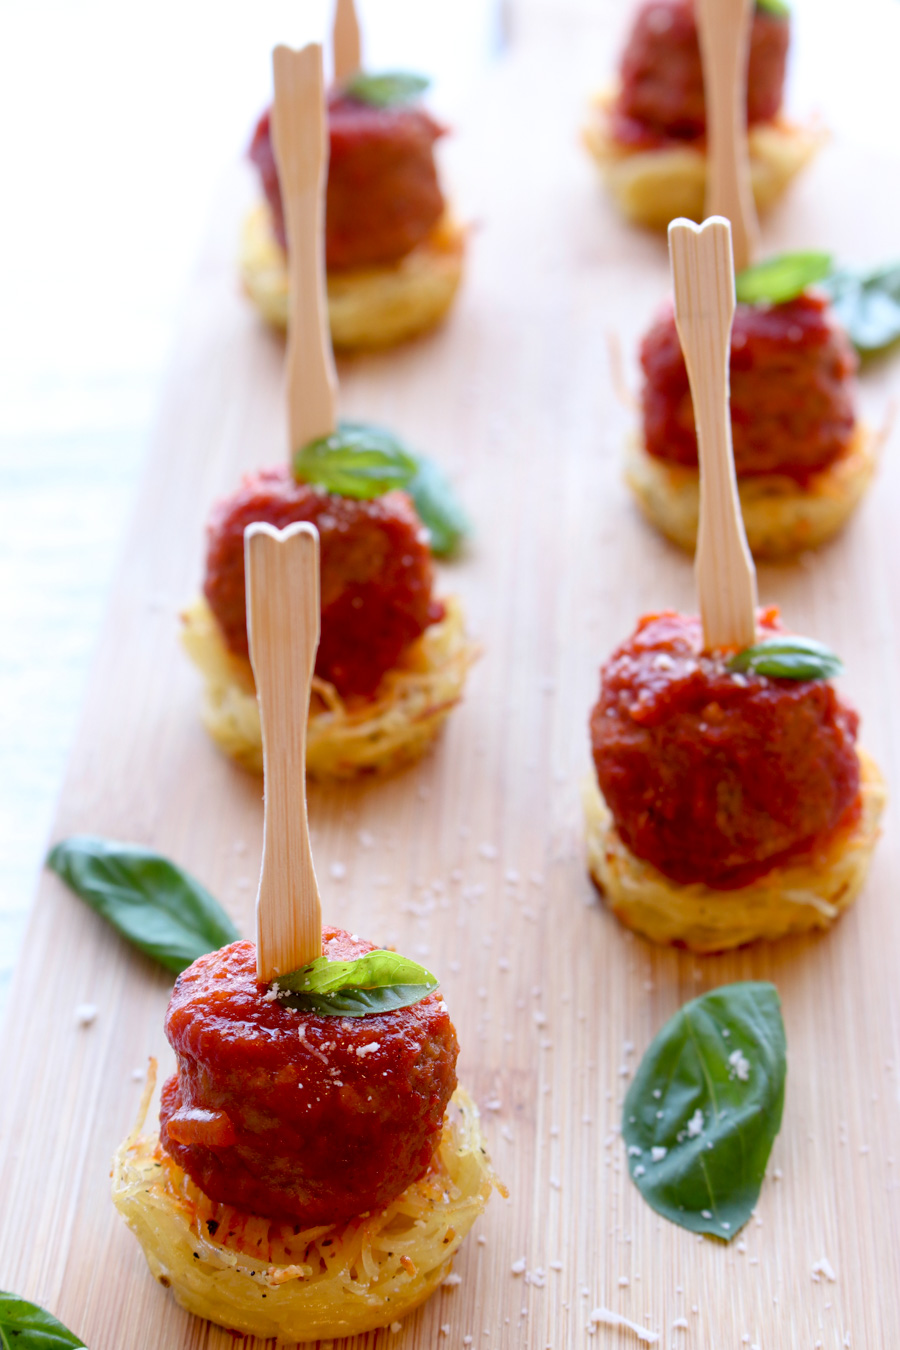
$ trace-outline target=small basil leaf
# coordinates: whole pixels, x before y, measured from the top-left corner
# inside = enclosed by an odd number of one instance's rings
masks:
[[[415,73],[398,71],[379,74],[359,73],[344,85],[344,92],[352,98],[379,108],[383,108],[407,103],[419,97],[429,86],[431,82],[429,78]]]
[[[808,251],[784,254],[747,268],[737,274],[735,281],[736,298],[740,302],[750,304],[759,303],[780,304],[796,298],[810,285],[824,280],[831,274],[833,266],[831,255],[821,252]]]
[[[768,677],[800,681],[833,679],[843,671],[843,664],[840,658],[822,643],[804,637],[785,636],[769,638],[737,653],[727,661],[727,669],[734,672],[751,672]]]
[[[471,529],[470,523],[448,480],[440,468],[431,460],[420,457],[418,471],[406,488],[412,498],[419,516],[429,531],[431,551],[439,558],[453,555]]]
[[[791,12],[789,7],[785,0],[756,0],[756,8],[779,18],[789,18]]]
[[[744,982],[722,987],[685,1005],[663,1028],[646,1052],[625,1099],[622,1130],[632,1179],[653,1210],[686,1229],[730,1240],[748,1220],[758,1198],[771,1149],[781,1124],[786,1078],[786,1043],[777,989],[769,983]]]
[[[836,315],[855,347],[863,355],[875,353],[892,344],[900,337],[900,264],[891,264],[869,270],[844,268],[836,271],[823,285],[830,298]]]
[[[372,499],[396,488],[405,488],[418,471],[418,460],[391,433],[379,427],[363,423],[341,422],[333,434],[310,443],[294,454],[293,473],[298,480],[322,487],[327,492],[358,499]]]
[[[74,836],[55,845],[47,859],[47,865],[90,906],[136,947],[172,972],[179,973],[200,956],[238,939],[239,933],[220,905],[201,884],[169,860],[143,847],[90,836]]]
[[[349,962],[336,962],[322,956],[301,969],[279,977],[276,983],[279,1001],[292,1008],[324,1015],[356,1017],[385,1012],[417,1003],[438,987],[438,980],[422,966],[396,953],[379,949]]]
[[[396,985],[388,987],[365,990],[348,989],[329,995],[306,993],[279,995],[279,1001],[286,1006],[297,1010],[322,1016],[359,1017],[387,1013],[421,1002],[437,985]]]
[[[310,443],[294,454],[293,465],[294,477],[331,493],[357,499],[371,500],[393,489],[403,489],[409,492],[420,518],[429,531],[432,552],[437,556],[448,556],[454,553],[470,528],[469,522],[446,476],[430,459],[415,454],[387,430],[367,423],[341,422],[333,434]]]
[[[0,1291],[0,1350],[85,1350],[84,1343],[55,1318],[38,1305],[27,1301],[12,1293]]]

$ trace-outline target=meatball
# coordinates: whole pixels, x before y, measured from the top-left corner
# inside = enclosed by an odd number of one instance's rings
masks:
[[[735,465],[738,476],[779,473],[802,484],[845,452],[854,436],[857,357],[824,296],[811,291],[778,306],[737,304],[731,338],[730,399]],[[661,315],[642,341],[640,358],[644,376],[642,403],[644,439],[648,453],[661,460],[696,467],[698,459],[694,414],[687,371],[670,305]]]
[[[746,884],[784,862],[828,840],[838,828],[851,822],[859,809],[859,766],[855,746],[858,718],[826,681],[789,681],[727,671],[727,653],[703,651],[700,620],[669,612],[643,617],[633,635],[615,651],[602,668],[600,697],[590,716],[591,745],[599,784],[626,847],[676,882],[729,889]],[[760,614],[760,637],[782,632],[776,610]]]
[[[425,239],[443,214],[444,208],[432,147],[444,130],[422,109],[405,105],[377,107],[336,93],[329,98],[328,115],[330,149],[326,201],[326,267],[333,271],[391,264],[401,259]],[[248,154],[260,172],[263,189],[271,208],[275,234],[284,248],[286,242],[282,202],[267,110],[259,120]]]
[[[434,994],[405,1009],[357,1018],[342,1018],[295,1012],[279,1004],[256,979],[256,953],[253,943],[242,940],[199,959],[178,978],[167,1010],[165,1030],[177,1057],[177,1073],[164,1084],[159,1134],[164,1148],[210,1198],[254,1213],[307,1226],[342,1222],[388,1203],[426,1171],[440,1138],[445,1111],[456,1084],[457,1037],[440,995]],[[323,929],[323,953],[332,960],[349,961],[374,949],[372,944],[336,928]]]
[[[332,683],[343,697],[372,697],[386,672],[396,666],[406,648],[445,613],[442,605],[432,597],[433,570],[427,535],[407,494],[395,490],[368,502],[332,495],[294,480],[287,466],[247,475],[236,493],[215,506],[208,527],[208,545],[204,593],[230,651],[243,657],[248,654],[243,533],[247,525],[261,520],[281,529],[296,521],[310,521],[320,533],[321,633],[315,668],[317,676]]]
[[[620,90],[614,110],[614,134],[617,139],[636,148],[655,146],[668,140],[689,141],[705,137],[706,121],[703,74],[693,0],[647,0],[637,14],[620,63]],[[748,123],[773,120],[782,103],[789,34],[789,20],[757,8],[752,23],[748,72]]]

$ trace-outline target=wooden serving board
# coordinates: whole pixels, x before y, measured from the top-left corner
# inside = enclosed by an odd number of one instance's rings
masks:
[[[379,1332],[352,1344],[542,1349],[635,1344],[633,1334],[586,1324],[601,1305],[661,1334],[661,1347],[871,1350],[900,1341],[900,1058],[898,1000],[900,850],[896,787],[868,887],[855,909],[828,935],[706,959],[654,948],[626,932],[604,909],[585,875],[579,788],[590,769],[586,725],[600,661],[647,609],[694,606],[691,564],[642,525],[621,481],[622,444],[635,415],[617,399],[607,343],[616,337],[634,383],[634,346],[669,286],[663,241],[626,228],[606,205],[576,138],[585,94],[609,66],[608,7],[597,17],[519,12],[514,55],[499,67],[458,129],[451,166],[462,209],[477,220],[461,304],[442,333],[398,351],[341,365],[342,411],[389,424],[451,470],[477,526],[469,556],[444,572],[443,585],[461,594],[484,654],[436,752],[421,766],[387,781],[312,792],[311,814],[326,917],[425,960],[441,975],[462,1046],[460,1074],[480,1102],[495,1163],[511,1198],[495,1198],[456,1262],[462,1285],[441,1291],[394,1336]],[[198,679],[177,646],[178,611],[199,586],[206,512],[246,469],[276,461],[283,451],[282,345],[262,328],[236,289],[235,236],[251,187],[243,175],[226,192],[184,315],[184,327],[101,642],[53,836],[84,830],[149,843],[199,875],[249,933],[261,842],[261,786],[217,755],[197,723]],[[0,1286],[39,1300],[79,1333],[91,1350],[225,1350],[233,1337],[183,1313],[154,1281],[108,1198],[110,1157],[134,1119],[148,1054],[170,1063],[161,1023],[171,981],[128,948],[48,874],[35,905],[0,1048]],[[697,1238],[657,1218],[629,1181],[617,1128],[629,1073],[660,1024],[685,1000],[724,981],[772,978],[782,995],[790,1055],[786,1111],[755,1219],[731,1246]],[[863,738],[893,785],[900,783],[900,529],[900,465],[891,446],[871,497],[840,542],[794,567],[761,571],[761,598],[780,603],[790,624],[830,642],[846,659],[845,689],[863,713]],[[890,257],[898,214],[898,164],[832,147],[765,228],[766,247],[828,245],[848,260]],[[864,404],[881,417],[897,363],[883,362],[864,375]],[[76,1004],[98,1006],[91,1026],[76,1026]],[[813,1276],[824,1257],[837,1279]]]

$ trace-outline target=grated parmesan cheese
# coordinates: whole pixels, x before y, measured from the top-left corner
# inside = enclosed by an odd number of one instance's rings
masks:
[[[638,1324],[604,1307],[597,1307],[590,1313],[590,1324],[594,1328],[600,1325],[618,1328],[632,1332],[639,1341],[648,1344],[657,1344],[660,1338],[658,1333],[649,1331]]]
[[[736,1077],[739,1081],[744,1082],[748,1081],[750,1074],[750,1063],[739,1048],[729,1055],[729,1062],[732,1071],[730,1075],[732,1078]]]
[[[837,1282],[837,1276],[831,1264],[824,1256],[814,1263],[811,1273],[813,1280],[817,1282],[824,1276],[829,1282]]]

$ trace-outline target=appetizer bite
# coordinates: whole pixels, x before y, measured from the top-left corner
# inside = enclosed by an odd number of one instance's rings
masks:
[[[247,582],[252,658],[259,687],[265,746],[265,830],[257,913],[257,944],[239,940],[197,960],[178,977],[164,1024],[178,1067],[162,1088],[159,1136],[132,1132],[114,1159],[113,1201],[140,1241],[154,1277],[188,1310],[242,1334],[294,1343],[358,1334],[394,1323],[427,1298],[448,1273],[454,1255],[495,1185],[475,1106],[456,1083],[457,1037],[434,977],[417,964],[336,927],[324,928],[307,828],[304,773],[306,713],[318,634],[318,539],[314,527],[301,523],[281,533],[263,524],[247,528]]]
[[[361,423],[336,423],[333,359],[324,321],[321,212],[324,131],[320,47],[309,48],[299,55],[279,47],[274,56],[279,157],[291,162],[287,223],[291,241],[291,323],[287,358],[291,464],[248,475],[234,494],[217,505],[210,520],[203,596],[184,614],[183,644],[205,677],[203,720],[212,737],[233,759],[259,773],[262,768],[262,745],[254,679],[248,656],[243,537],[246,526],[258,520],[282,528],[298,520],[315,524],[321,537],[322,637],[317,656],[308,742],[308,770],[313,776],[350,777],[365,771],[388,771],[419,757],[430,746],[461,693],[475,650],[466,637],[459,602],[436,596],[432,546],[448,554],[458,543],[466,523],[438,469],[410,453],[390,433]]]
[[[713,220],[699,230],[681,221],[670,226],[678,324],[697,413],[701,471],[701,522],[696,559],[702,618],[667,612],[646,616],[602,668],[600,695],[589,720],[595,778],[585,796],[589,871],[619,919],[654,940],[710,953],[762,938],[828,927],[856,898],[865,878],[886,794],[877,767],[856,745],[858,718],[831,683],[841,664],[823,645],[785,632],[776,609],[757,611],[755,578],[738,507],[727,404],[727,353],[734,303],[727,222]]]
[[[707,103],[697,10],[701,0],[644,0],[637,12],[624,49],[615,86],[595,97],[584,133],[585,144],[599,166],[607,188],[626,217],[637,224],[663,228],[677,215],[702,220],[707,186]],[[821,131],[787,120],[782,110],[786,62],[790,35],[790,12],[783,0],[756,0],[745,47],[746,110],[752,190],[761,211],[773,203],[821,144]]]
[[[858,357],[825,292],[816,283],[825,280],[831,269],[831,258],[821,253],[802,253],[775,258],[739,273],[729,359],[733,448],[742,511],[749,547],[759,559],[784,559],[828,541],[840,531],[861,500],[876,468],[879,438],[856,414]],[[625,477],[647,519],[672,541],[690,551],[695,545],[699,514],[699,468],[691,389],[671,304],[667,304],[642,341],[641,433],[629,440]]]
[[[329,319],[334,347],[345,349],[389,346],[436,326],[449,310],[461,279],[466,235],[451,215],[440,185],[433,146],[446,131],[417,101],[428,85],[427,78],[407,73],[367,74],[359,69],[359,52],[340,60],[339,21],[348,17],[340,5],[335,26],[336,84],[328,94],[327,113],[329,146],[325,235]],[[241,274],[247,292],[270,324],[286,328],[288,303],[287,237],[283,205],[283,175],[273,144],[270,110],[265,111],[256,128],[248,155],[258,170],[265,200],[254,209],[245,224],[241,248]]]

